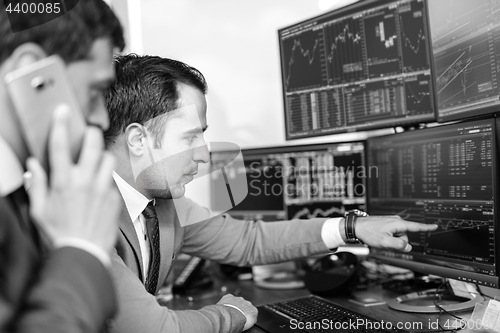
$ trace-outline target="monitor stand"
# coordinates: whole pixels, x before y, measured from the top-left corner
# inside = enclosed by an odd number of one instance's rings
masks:
[[[260,280],[254,280],[255,286],[266,289],[300,289],[305,287],[304,281],[300,276],[295,273],[291,272],[279,272]]]
[[[461,296],[454,295],[445,289],[430,289],[428,290],[410,293],[397,297],[387,302],[388,306],[393,309],[406,312],[419,313],[438,313],[442,311],[440,308],[436,307],[434,300],[444,310],[448,312],[456,312],[469,310],[474,308],[477,303],[484,301],[484,298],[478,293],[472,293],[464,294]]]
[[[296,263],[292,261],[275,264],[259,266],[255,266],[252,268],[254,279],[254,284],[258,287],[266,289],[297,289],[304,288],[304,284],[302,276],[300,276]]]

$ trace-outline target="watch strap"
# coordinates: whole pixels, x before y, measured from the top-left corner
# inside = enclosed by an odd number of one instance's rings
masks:
[[[349,244],[363,244],[363,242],[357,238],[355,231],[357,218],[358,218],[358,213],[354,211],[350,211],[346,214],[345,219],[345,227],[346,243]]]

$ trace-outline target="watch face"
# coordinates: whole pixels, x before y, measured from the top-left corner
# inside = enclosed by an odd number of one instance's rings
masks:
[[[361,210],[355,209],[347,211],[346,211],[344,215],[345,217],[350,214],[360,217],[364,217],[369,216],[367,213]]]

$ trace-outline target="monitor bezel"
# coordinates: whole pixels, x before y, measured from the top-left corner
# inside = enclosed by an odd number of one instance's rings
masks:
[[[283,114],[285,125],[285,138],[287,141],[345,133],[352,133],[400,126],[407,127],[436,122],[437,110],[437,104],[435,98],[435,78],[433,72],[433,55],[431,51],[432,45],[428,45],[428,50],[431,86],[431,106],[434,112],[419,119],[395,119],[391,121],[384,121],[373,124],[360,125],[356,127],[330,129],[322,132],[312,133],[300,135],[291,135],[289,130],[288,115],[285,85],[284,56],[284,52],[281,41],[281,32],[296,26],[300,26],[311,22],[325,18],[331,15],[337,15],[341,16],[351,14],[359,10],[363,7],[367,7],[371,5],[382,6],[394,2],[399,2],[399,0],[358,0],[358,1],[299,22],[287,26],[279,29],[277,33],[279,50],[281,79],[281,88],[283,103]],[[428,7],[428,0],[422,0],[424,3],[424,10],[426,19],[424,23],[429,34],[430,30]],[[428,41],[431,40],[429,35]]]
[[[495,276],[490,276],[478,273],[465,271],[417,261],[411,261],[400,258],[389,257],[382,254],[374,253],[370,252],[369,257],[375,259],[379,262],[407,269],[419,273],[429,275],[436,275],[444,277],[472,283],[478,283],[483,286],[500,289],[500,248],[500,220],[494,219],[496,224],[494,233],[495,241]],[[457,126],[478,121],[482,121],[491,120],[493,124],[493,132],[492,141],[494,142],[493,153],[493,158],[494,162],[492,167],[493,177],[493,184],[497,184],[493,189],[494,201],[493,206],[494,212],[498,212],[500,206],[498,198],[500,185],[498,185],[499,178],[498,171],[499,173],[500,151],[500,137],[498,130],[500,127],[500,119],[496,117],[490,117],[479,119],[469,119],[449,124],[445,124],[422,130],[431,130],[445,126]],[[370,143],[373,139],[377,139],[404,134],[407,132],[399,133],[369,138],[366,143],[366,158],[367,168],[369,165],[369,159]],[[370,212],[372,205],[370,198],[370,192],[368,187],[366,198],[367,211]],[[367,186],[370,186],[367,181]]]

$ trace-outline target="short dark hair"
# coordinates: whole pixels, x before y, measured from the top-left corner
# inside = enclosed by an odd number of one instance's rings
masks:
[[[113,12],[103,0],[82,0],[72,9],[63,15],[44,24],[46,17],[42,14],[31,14],[15,15],[10,18],[16,22],[10,22],[3,4],[0,4],[0,64],[6,60],[18,46],[31,41],[41,46],[48,55],[56,54],[61,56],[66,63],[68,63],[86,58],[94,41],[100,38],[110,38],[114,46],[123,51],[125,44],[122,26]],[[26,29],[13,33],[10,25]]]
[[[202,73],[196,69],[182,62],[156,56],[141,56],[132,54],[115,57],[116,80],[104,93],[106,105],[109,114],[110,122],[109,128],[104,134],[107,148],[112,144],[117,136],[123,133],[128,125],[135,122],[144,125],[149,121],[147,129],[153,133],[155,147],[159,147],[164,134],[164,124],[167,117],[159,117],[178,108],[179,96],[178,86],[183,84],[197,89],[205,95],[207,91],[207,83]]]

